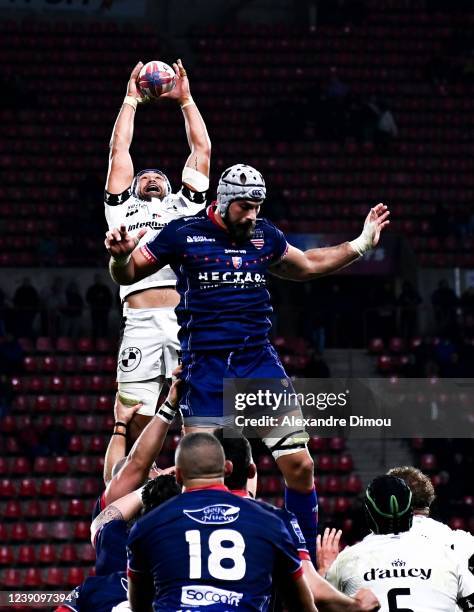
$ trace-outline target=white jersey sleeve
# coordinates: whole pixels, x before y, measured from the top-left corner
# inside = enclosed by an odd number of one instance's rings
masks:
[[[139,242],[139,246],[147,243],[171,221],[184,216],[191,216],[201,211],[206,204],[205,193],[193,192],[183,185],[178,193],[166,196],[163,200],[153,199],[149,201],[141,200],[133,195],[130,187],[120,194],[111,194],[106,191],[104,196],[105,216],[109,229],[125,224],[129,234],[135,235],[143,228],[150,228]],[[120,296],[122,301],[131,293],[157,287],[175,287],[176,283],[175,275],[169,266],[165,267],[134,284],[120,287]]]
[[[354,595],[359,588],[370,588],[381,602],[381,612],[392,612],[398,610],[417,612],[453,612],[456,608],[456,602],[463,599],[468,603],[472,586],[468,573],[460,570],[458,561],[452,552],[443,545],[436,544],[409,532],[397,535],[369,535],[360,543],[346,549],[340,554],[328,572],[327,578],[331,584],[348,595]]]

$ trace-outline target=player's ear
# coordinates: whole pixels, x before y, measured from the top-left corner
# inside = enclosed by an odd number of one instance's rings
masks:
[[[233,470],[233,465],[232,461],[228,460],[225,460],[224,467],[224,477],[226,478],[232,474]]]
[[[182,473],[181,469],[178,467],[176,467],[175,478],[178,484],[182,486],[183,486],[183,482]]]
[[[255,464],[254,463],[250,463],[248,469],[248,473],[247,475],[248,479],[252,479],[256,476],[257,472],[257,469]]]

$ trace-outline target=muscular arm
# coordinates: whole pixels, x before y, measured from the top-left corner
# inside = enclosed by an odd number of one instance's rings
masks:
[[[94,520],[91,525],[91,540],[93,547],[94,545],[96,535],[99,529],[108,523],[114,520],[123,520],[127,521],[134,517],[143,506],[141,499],[141,490],[136,490],[116,500],[113,505],[107,506]]]
[[[182,110],[184,116],[186,133],[190,150],[191,151],[185,165],[186,166],[209,177],[210,169],[211,145],[206,126],[197,106],[195,103],[191,104],[192,98],[182,101],[182,105],[186,105]],[[192,185],[186,184],[192,190],[196,190]]]
[[[389,224],[389,212],[387,206],[379,204],[370,210],[365,220],[363,230],[360,236],[351,242],[346,242],[333,247],[313,249],[304,252],[294,247],[290,246],[285,257],[269,268],[270,272],[276,276],[290,280],[305,281],[338,271],[351,263],[366,252],[378,244],[382,229]]]
[[[302,575],[296,580],[288,581],[288,591],[290,596],[287,603],[291,603],[291,609],[306,612],[319,612],[315,605],[313,596],[304,575]]]
[[[114,281],[121,285],[130,285],[150,275],[162,268],[164,266],[156,261],[145,257],[141,251],[136,249],[139,240],[145,233],[147,229],[142,229],[134,238],[127,234],[124,224],[118,229],[116,228],[106,233],[105,245],[107,249],[112,256],[109,263],[109,270]],[[130,259],[126,259],[130,254]]]
[[[131,185],[134,174],[134,170],[132,161],[129,150],[132,142],[133,137],[135,114],[136,111],[131,104],[123,103],[118,115],[113,129],[109,147],[109,164],[106,185],[106,189],[109,193],[120,194]],[[139,62],[132,71],[127,89],[127,96],[133,98],[138,102],[142,101],[142,97],[136,86],[136,80],[143,64]]]
[[[312,249],[304,252],[290,245],[287,253],[284,258],[269,268],[270,273],[278,277],[290,280],[299,281],[308,281],[323,275],[329,274],[342,268],[357,260],[359,256],[350,245],[348,241],[337,246],[331,247]]]

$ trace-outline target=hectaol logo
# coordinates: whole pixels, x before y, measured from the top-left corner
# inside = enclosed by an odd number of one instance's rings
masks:
[[[228,605],[238,607],[244,593],[241,593],[220,589],[211,586],[201,585],[190,585],[188,586],[182,587],[181,604],[188,606],[208,606],[218,604]]]

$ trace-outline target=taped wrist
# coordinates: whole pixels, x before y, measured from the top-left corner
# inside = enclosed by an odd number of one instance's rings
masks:
[[[173,407],[167,399],[158,409],[156,416],[160,418],[167,423],[171,424],[176,414],[177,408]]]
[[[202,173],[188,166],[184,166],[182,174],[182,183],[184,183],[193,189],[197,192],[204,192],[208,190],[209,186],[209,177]]]
[[[134,110],[136,110],[138,102],[138,100],[132,96],[126,95],[123,101],[123,105],[124,104],[130,105]]]
[[[359,237],[354,240],[349,242],[354,251],[360,256],[362,256],[372,248],[373,233],[371,223],[367,223],[364,227],[362,232]]]
[[[131,253],[121,256],[111,256],[112,261],[115,267],[123,267],[127,266],[131,259]]]

